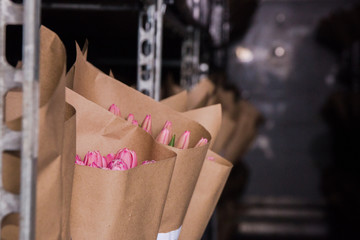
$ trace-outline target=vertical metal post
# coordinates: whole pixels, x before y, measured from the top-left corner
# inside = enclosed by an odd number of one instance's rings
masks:
[[[212,17],[210,23],[209,32],[212,39],[212,45],[217,48],[214,51],[213,58],[213,62],[216,67],[220,68],[224,68],[226,64],[227,55],[227,51],[226,44],[228,43],[230,35],[229,10],[228,1],[224,0],[215,0],[212,4],[212,11],[211,15]]]
[[[162,43],[163,16],[165,8],[162,0],[145,2],[143,8],[139,14],[138,48],[137,73],[137,89],[143,93],[157,100],[160,99],[161,75],[161,65]]]
[[[40,0],[24,0],[25,11],[21,4],[16,4],[9,0],[0,0],[0,106],[0,120],[1,124],[0,131],[0,221],[9,214],[19,212],[20,210],[20,240],[30,240],[34,238],[36,174],[35,174],[37,154],[38,100],[38,78],[39,30]],[[13,88],[21,86],[21,82],[23,82],[23,113],[22,132],[11,131],[4,123],[4,101],[6,92]],[[2,156],[3,151],[18,151],[21,150],[21,191],[20,196],[8,192],[4,189],[2,172],[3,160]],[[8,64],[5,57],[6,41],[6,25],[21,25],[24,21],[23,34],[23,70],[17,69]]]
[[[22,131],[21,168],[20,214],[20,240],[35,239],[35,218],[36,196],[36,174],[38,151],[38,118],[39,96],[39,39],[40,17],[40,0],[24,0],[24,7],[23,42],[23,108]]]
[[[199,82],[199,68],[200,46],[200,29],[193,29],[192,27],[188,27],[188,36],[184,40],[182,45],[181,76],[180,83],[182,87],[186,89],[190,89]]]
[[[19,196],[8,192],[4,189],[2,172],[3,160],[3,151],[10,150],[20,150],[21,135],[18,133],[7,128],[5,124],[3,124],[4,120],[4,100],[6,92],[10,89],[20,85],[21,84],[14,81],[14,77],[18,71],[7,63],[5,54],[6,44],[6,26],[12,24],[22,24],[22,6],[14,3],[9,0],[0,0],[0,125],[1,123],[0,132],[0,223],[4,218],[4,217],[11,213],[19,211]],[[0,237],[1,235],[1,227],[0,229]]]
[[[166,5],[163,2],[163,0],[157,0],[156,22],[156,41],[155,48],[156,46],[155,63],[155,78],[154,99],[157,101],[161,100],[160,99],[161,85],[161,81],[162,59],[162,50],[163,28],[163,13],[164,15],[166,9]]]

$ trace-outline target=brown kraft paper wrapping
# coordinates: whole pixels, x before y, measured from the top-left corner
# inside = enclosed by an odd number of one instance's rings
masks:
[[[2,221],[1,226],[1,230],[2,230],[0,238],[2,240],[18,240],[19,238],[19,214],[17,213],[6,215]]]
[[[106,110],[69,89],[66,89],[66,101],[76,108],[77,134],[76,140],[77,152],[82,158],[88,151],[99,150],[102,154],[115,153],[122,148],[134,150],[137,154],[139,165],[132,169],[124,171],[113,171],[76,165],[75,168],[71,209],[71,239],[149,239],[156,239],[175,162],[176,154],[157,142],[143,130]],[[156,163],[141,165],[144,160],[156,160]]]
[[[219,133],[217,136],[211,149],[215,152],[220,153],[220,154],[224,152],[223,151],[227,143],[230,139],[233,136],[236,125],[235,122],[230,116],[227,112],[223,111],[221,125]]]
[[[187,109],[190,110],[206,106],[207,101],[208,103],[209,98],[213,93],[215,89],[215,85],[207,78],[204,78],[200,80],[200,82],[196,85],[195,85],[193,89],[188,93],[188,96]]]
[[[218,135],[223,135],[223,133],[218,131],[223,129],[222,116],[222,112],[221,105],[219,104],[191,110],[184,112],[184,109],[179,107],[178,101],[182,101],[186,102],[187,100],[186,96],[183,92],[178,94],[162,100],[161,102],[174,110],[181,112],[185,116],[199,123],[203,126],[208,130],[213,140],[210,144],[210,148],[212,148],[213,143],[217,141]]]
[[[238,108],[238,117],[236,123],[236,128],[233,136],[231,140],[227,142],[224,152],[224,157],[230,161],[234,162],[246,152],[255,137],[257,132],[257,128],[259,124],[262,120],[262,116],[254,106],[250,103],[244,100],[240,100],[237,106]]]
[[[200,240],[210,219],[219,199],[232,168],[232,164],[209,149],[207,157],[213,157],[215,160],[205,160],[200,174],[185,217],[180,235],[179,240]]]
[[[64,114],[65,100],[65,84],[66,56],[65,49],[62,43],[55,33],[44,27],[40,28],[40,73],[39,77],[40,87],[39,133],[39,146],[37,177],[36,210],[36,239],[60,239],[62,230],[66,226],[62,226],[63,209],[70,208],[64,204],[63,199],[63,188],[65,183],[62,180],[63,171],[61,157],[63,153]],[[14,178],[18,178],[20,169],[16,168],[18,172],[9,176],[10,179],[4,180],[5,188],[10,188],[12,192],[19,192],[18,179],[14,180]],[[21,129],[21,119],[18,118],[6,123],[11,128],[17,130]],[[6,108],[11,109],[17,105],[11,102],[11,98],[6,98]],[[17,160],[10,161],[10,164],[14,164],[20,166],[20,160],[17,156]],[[6,182],[14,182],[11,186],[6,186]],[[18,100],[22,101],[20,95],[18,95]]]
[[[179,239],[186,240],[197,240],[201,238],[215,208],[228,177],[232,167],[231,163],[213,152],[209,150],[207,157],[214,157],[214,161],[206,160],[204,162],[186,214],[183,223]],[[211,133],[212,139],[217,135],[221,124],[221,104],[206,107],[193,110],[183,113],[185,115],[201,124]]]
[[[162,100],[161,102],[176,111],[181,112],[185,116],[197,122],[203,126],[210,134],[213,141],[210,144],[210,148],[215,139],[216,140],[220,129],[222,125],[222,109],[220,104],[217,104],[201,108],[199,108],[187,111],[183,108],[179,107],[178,101],[187,101],[186,94],[186,90],[178,94]]]
[[[220,104],[216,104],[216,105],[209,106],[192,110],[183,113],[183,115],[197,122],[203,126],[210,134],[213,141],[216,140],[219,131],[221,126],[222,112],[221,106]],[[210,149],[211,147],[213,142],[210,143]]]
[[[77,58],[75,66],[74,90],[88,99],[107,109],[114,102],[120,109],[122,116],[126,116],[130,113],[134,114],[136,118],[140,123],[147,113],[152,115],[152,128],[153,136],[157,136],[167,119],[173,123],[172,132],[176,134],[177,138],[186,130],[191,131],[190,144],[190,148],[184,150],[167,147],[177,153],[177,158],[164,211],[160,228],[161,233],[169,232],[179,228],[181,225],[206,154],[209,144],[198,148],[193,148],[202,136],[211,140],[209,132],[200,125],[166,106],[148,97],[103,73],[87,62],[81,54],[77,54]]]
[[[160,102],[176,111],[181,112],[183,112],[187,110],[187,91],[183,91],[175,95],[169,97],[160,101]]]
[[[63,192],[63,210],[62,227],[63,225],[62,234],[62,239],[70,239],[70,208],[71,202],[73,181],[74,167],[74,159],[76,155],[76,114],[74,108],[68,104],[66,104],[65,111],[64,141],[63,142],[62,166]]]

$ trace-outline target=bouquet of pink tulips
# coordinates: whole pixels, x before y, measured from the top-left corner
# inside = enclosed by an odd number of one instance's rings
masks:
[[[75,167],[73,189],[72,193],[70,230],[72,239],[156,239],[175,163],[176,154],[154,140],[146,131],[106,110],[69,89],[66,89],[66,101],[76,109],[77,118],[76,143],[78,156],[71,159]]]
[[[156,141],[163,144],[180,149],[186,149],[189,147],[190,137],[191,134],[190,131],[185,131],[175,143],[175,139],[176,135],[174,134],[171,138],[171,134],[172,124],[170,121],[166,121],[162,129],[156,138]],[[137,120],[135,118],[134,120],[134,115],[130,113],[127,118],[127,121],[132,123],[133,125],[137,125],[147,132],[151,134],[152,124],[151,115],[146,115],[141,125],[139,125]],[[117,116],[121,117],[121,114],[120,109],[115,105],[117,104],[113,104],[109,107],[109,111],[116,115]],[[208,143],[208,139],[204,138],[201,138],[194,147],[200,147],[205,145]]]
[[[78,48],[77,59],[75,63],[75,68],[73,84],[73,91],[105,110],[110,110],[116,118],[127,122],[127,127],[131,126],[138,130],[140,130],[156,142],[161,143],[160,146],[164,147],[176,153],[176,161],[170,184],[169,191],[167,196],[159,230],[159,238],[172,234],[178,235],[184,218],[204,160],[211,140],[209,132],[201,125],[164,105],[148,97],[103,73],[89,63]],[[89,143],[87,150],[98,149],[96,145]],[[102,152],[111,152],[115,150],[108,151],[104,149]],[[124,145],[122,146],[131,149],[130,146]],[[128,138],[124,135],[119,135],[123,138]],[[166,122],[171,122],[170,126]]]
[[[83,161],[80,156],[76,155],[75,165],[76,164],[83,166],[87,166],[104,169],[109,170],[113,170],[122,171],[130,169],[135,167],[138,165],[137,156],[135,152],[125,148],[120,150],[115,154],[111,153],[105,156],[102,156],[99,151],[89,151],[85,156]],[[151,160],[147,160],[141,163],[144,164],[154,163],[157,161]]]
[[[208,223],[213,213],[226,182],[232,167],[232,163],[209,150],[205,161],[204,162],[198,179],[188,208],[184,219],[183,224],[179,238],[179,240],[196,239],[200,239],[203,234]],[[220,104],[209,106],[191,110],[183,113],[186,116],[202,124],[210,133],[213,140],[217,136],[221,136],[223,129],[220,124],[222,116]],[[183,111],[183,107],[179,107],[178,101],[188,102],[186,94],[181,93],[172,97],[161,101],[165,104],[178,110]],[[205,116],[213,116],[210,118]]]

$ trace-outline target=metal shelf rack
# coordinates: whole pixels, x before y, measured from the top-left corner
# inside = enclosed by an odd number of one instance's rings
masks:
[[[114,5],[81,3],[51,3],[47,1],[41,4],[41,0],[24,0],[24,4],[17,4],[10,0],[0,0],[0,94],[2,98],[0,102],[0,120],[2,124],[0,131],[0,151],[21,151],[21,190],[19,196],[6,191],[2,181],[2,153],[0,157],[0,223],[10,213],[20,213],[20,240],[26,240],[35,239],[35,214],[36,172],[38,148],[38,109],[39,95],[38,91],[39,69],[39,33],[41,8],[46,9],[78,10],[83,11],[91,10],[108,11],[139,11],[137,63],[137,89],[156,100],[160,100],[163,26],[163,19],[166,19],[165,27],[169,27],[183,39],[181,67],[181,85],[188,89],[199,81],[200,29],[191,25],[186,26],[170,11],[164,16],[167,4],[172,4],[173,0],[143,0],[135,1],[131,4],[127,3]],[[22,132],[11,131],[4,123],[4,97],[9,90],[20,86],[23,91],[23,107]],[[7,25],[23,25],[23,44],[22,48],[23,64],[22,69],[16,69],[7,62],[5,54],[6,44],[6,29]],[[198,11],[199,5],[193,8]]]

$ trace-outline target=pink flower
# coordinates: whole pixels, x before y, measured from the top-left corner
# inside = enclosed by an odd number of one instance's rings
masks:
[[[208,142],[209,141],[205,138],[201,138],[197,144],[196,143],[195,147],[200,147],[206,145]]]
[[[102,168],[97,164],[95,163],[97,162],[92,162],[90,166],[91,167],[98,168]]]
[[[143,121],[141,127],[142,125],[142,129],[143,129],[147,132],[151,134],[151,126],[152,122],[151,119],[151,115],[149,114],[150,115],[146,115],[145,119]]]
[[[127,118],[128,123],[129,122],[133,122],[134,120],[134,115],[130,113],[129,114]]]
[[[152,164],[152,163],[156,163],[156,161],[154,160],[145,160],[144,163],[143,161],[141,165]]]
[[[190,136],[190,132],[189,131],[185,131],[181,136],[177,142],[175,146],[176,148],[183,149],[187,149],[189,145]]]
[[[123,160],[119,159],[112,161],[108,166],[109,169],[112,170],[117,170],[122,171],[127,170],[129,169],[127,165]]]
[[[169,130],[170,131],[171,131],[172,123],[170,121],[166,121],[163,128],[165,128]]]
[[[121,114],[119,108],[114,104],[113,104],[108,108],[110,109],[107,109],[115,115],[121,117]]]
[[[77,160],[76,159],[75,164],[85,166],[85,163],[84,162],[80,160]]]
[[[77,154],[76,155],[76,161],[82,161],[81,157]]]
[[[169,129],[168,129],[164,127],[157,137],[156,136],[156,140],[159,144],[160,143],[168,145],[170,141],[170,133]]]
[[[75,164],[85,166],[85,163],[82,161],[80,156],[78,155],[76,155]]]
[[[132,123],[134,125],[138,126],[139,125],[137,120],[133,120]]]
[[[111,153],[107,155],[106,158],[106,165],[104,166],[109,166],[107,165],[115,159],[115,154]]]
[[[206,158],[210,161],[215,161],[215,158],[210,156],[211,157]]]
[[[95,162],[97,166],[101,166],[102,168],[103,162],[103,157],[100,153],[99,151],[90,151],[85,155],[84,159],[84,163],[88,166],[91,166],[92,163]]]
[[[115,161],[117,160],[121,160],[126,164],[128,168],[132,168],[136,167],[138,163],[137,162],[137,156],[135,152],[130,150],[126,148],[122,149],[121,149],[116,153],[115,157]]]

